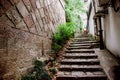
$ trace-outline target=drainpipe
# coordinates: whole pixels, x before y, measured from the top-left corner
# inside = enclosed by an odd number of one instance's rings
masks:
[[[100,49],[103,50],[104,49],[103,36],[103,32],[102,27],[101,23],[102,25],[101,20],[101,16],[98,17],[99,21],[99,25],[100,31],[99,29],[100,37]]]

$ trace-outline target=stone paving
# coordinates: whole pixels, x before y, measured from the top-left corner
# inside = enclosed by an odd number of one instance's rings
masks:
[[[64,56],[63,54],[63,58],[60,62],[61,65],[60,66],[58,69],[59,69],[59,72],[57,74],[56,80],[108,80],[106,75],[103,70],[100,64],[100,62],[96,53],[95,52],[93,48],[92,50],[91,46],[90,48],[91,44],[96,43],[98,42],[92,41],[87,37],[83,36],[82,37],[76,38],[71,42],[69,46],[65,52]]]

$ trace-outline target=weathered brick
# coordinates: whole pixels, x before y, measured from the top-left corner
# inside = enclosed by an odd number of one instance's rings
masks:
[[[0,44],[0,49],[2,49],[6,48],[7,46],[7,41],[5,37],[0,37],[0,42],[1,46]],[[1,31],[1,30],[0,29],[0,31]],[[4,31],[3,30],[3,32],[4,32]],[[2,50],[0,50],[0,51],[1,51]]]
[[[20,3],[19,2],[20,0],[9,0],[14,4]]]
[[[29,28],[30,32],[37,34],[36,26],[35,25],[31,25],[33,26]]]
[[[47,0],[48,4],[49,6],[50,4],[50,0]]]
[[[22,19],[21,18],[19,14],[15,8],[13,7],[8,11],[6,13],[7,15],[14,24],[19,24],[17,23],[21,22]]]
[[[41,8],[40,1],[41,0],[36,0],[36,5],[38,9]]]
[[[30,5],[30,1],[28,0],[23,0],[23,1],[26,5]]]
[[[49,26],[53,33],[54,29],[52,23],[50,21]]]
[[[42,31],[40,30],[42,30],[39,25],[38,20],[37,22],[36,17],[34,13],[32,13],[32,17],[36,27],[38,34],[41,35],[42,33]]]
[[[13,23],[10,21],[6,15],[2,15],[0,18],[1,25],[2,23],[4,27],[5,26],[15,27]]]
[[[46,25],[48,24],[44,25],[44,28],[47,33],[48,30],[48,26]]]
[[[36,23],[36,28],[39,35],[42,35],[42,30],[38,23]]]
[[[25,6],[21,0],[17,5],[17,7],[22,16],[25,17],[29,14]]]
[[[36,0],[30,0],[33,8],[35,10],[37,8],[36,4]]]
[[[42,8],[44,9],[45,16],[46,15],[48,15],[49,11],[48,13],[47,7]]]
[[[8,10],[12,7],[11,3],[7,0],[0,0],[1,5],[3,6],[3,10],[6,12]]]
[[[20,28],[19,29],[28,31],[27,25],[23,22],[25,21],[22,21],[16,25],[16,28]]]
[[[42,19],[43,24],[45,25],[46,23],[46,21],[44,17]]]
[[[39,9],[39,10],[41,17],[45,17],[45,14],[43,8]]]
[[[0,8],[0,18],[4,13],[4,12],[1,6]]]
[[[47,24],[51,22],[49,21],[51,21],[49,16],[47,15],[46,14],[45,19]]]
[[[45,7],[46,6],[48,5],[48,1],[46,0],[44,0]]]
[[[11,1],[12,5],[13,5],[12,8],[5,9],[10,5],[7,2],[8,6],[4,5],[5,7],[0,9],[0,14],[2,15],[0,18],[0,25],[3,24],[2,26],[5,28],[8,36],[4,38],[7,40],[7,51],[1,51],[0,54],[0,74],[3,72],[6,76],[7,77],[3,77],[7,80],[19,80],[21,76],[22,75],[26,73],[27,73],[27,68],[32,65],[33,59],[39,58],[43,55],[46,55],[51,47],[51,45],[52,41],[49,39],[52,35],[55,29],[62,20],[61,20],[64,16],[65,15],[60,12],[65,10],[60,10],[64,8],[60,8],[58,3],[56,3],[56,0],[0,0],[3,1]],[[2,39],[0,37],[0,43],[3,44],[2,47],[0,45],[0,48],[5,48],[3,45],[4,41],[3,36]],[[0,30],[0,35],[4,36],[6,36],[1,34],[4,34],[4,29],[3,32]],[[14,72],[13,74],[9,74],[10,71],[10,73]],[[4,14],[4,10],[5,12],[7,14]],[[40,4],[38,3],[39,1],[40,3]],[[44,20],[41,19],[44,18]],[[56,18],[59,17],[61,18]],[[3,70],[2,72],[1,69]],[[1,25],[0,27],[1,29]],[[33,34],[34,33],[36,34]],[[36,35],[37,34],[39,35]],[[1,66],[2,64],[2,67]]]
[[[23,1],[25,4],[29,12],[33,12],[33,9],[31,4],[29,0],[23,0]]]
[[[40,15],[38,10],[35,11],[36,17],[37,19],[42,30],[43,26],[43,23]]]
[[[44,0],[40,0],[41,7],[43,8],[44,6]]]
[[[33,25],[33,20],[31,16],[29,15],[25,17],[24,20],[27,26],[30,27]]]

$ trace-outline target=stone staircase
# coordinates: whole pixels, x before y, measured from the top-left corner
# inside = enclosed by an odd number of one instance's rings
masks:
[[[97,43],[96,41],[92,41],[86,36],[83,36],[76,38],[71,42],[69,46],[65,52],[64,56],[63,54],[63,58],[60,62],[59,72],[57,74],[56,80],[108,80],[107,77],[104,72],[101,66],[100,65],[100,60],[99,62],[98,57],[95,52],[91,47],[92,42],[93,43]]]

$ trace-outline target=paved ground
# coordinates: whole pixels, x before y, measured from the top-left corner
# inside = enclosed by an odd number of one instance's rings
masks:
[[[119,66],[119,62],[111,53],[106,50],[94,49],[96,54],[97,54],[100,61],[100,63],[103,68],[109,79],[109,80],[113,80],[111,75],[109,73],[110,70],[113,70],[111,68],[115,66]]]

